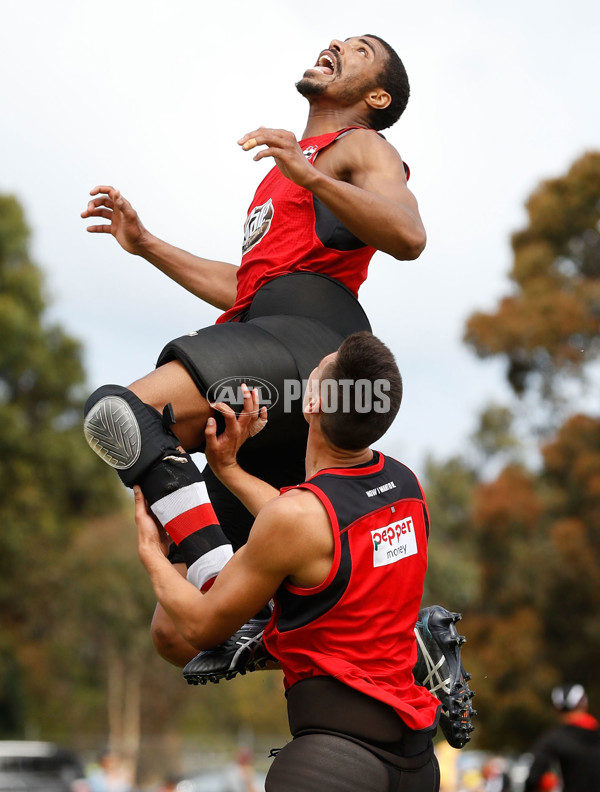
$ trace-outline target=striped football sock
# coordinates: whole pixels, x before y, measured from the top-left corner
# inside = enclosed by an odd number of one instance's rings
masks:
[[[181,551],[187,567],[187,579],[202,591],[208,590],[219,572],[233,555],[232,547],[219,524],[200,471],[188,455],[182,455],[182,460],[164,459],[145,478],[141,486],[152,512]]]

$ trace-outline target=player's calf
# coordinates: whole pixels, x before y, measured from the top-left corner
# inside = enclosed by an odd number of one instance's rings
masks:
[[[105,385],[91,395],[85,406],[84,433],[91,448],[116,471],[123,483],[129,488],[138,483],[155,516],[182,552],[187,568],[187,578],[201,590],[207,589],[232,554],[232,549],[220,526],[209,497],[202,475],[189,454],[179,448],[179,441],[171,429],[174,418],[171,407],[167,405],[162,416],[157,410],[141,401],[131,390],[117,385]]]

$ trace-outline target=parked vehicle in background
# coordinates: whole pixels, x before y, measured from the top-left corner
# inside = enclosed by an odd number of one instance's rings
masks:
[[[73,752],[63,749],[53,743],[36,741],[0,741],[0,792],[76,792],[80,789],[79,784],[85,784],[85,774],[82,764]]]

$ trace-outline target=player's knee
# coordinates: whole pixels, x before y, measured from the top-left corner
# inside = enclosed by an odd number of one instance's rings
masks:
[[[125,486],[134,486],[158,462],[166,457],[176,455],[182,456],[178,449],[178,440],[169,428],[169,424],[157,410],[141,401],[131,390],[118,385],[105,385],[98,389],[88,398],[84,410],[84,434],[89,445],[105,462],[115,469]]]

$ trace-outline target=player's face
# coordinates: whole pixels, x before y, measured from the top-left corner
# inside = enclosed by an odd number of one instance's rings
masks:
[[[306,70],[301,80],[296,86],[299,92],[306,97],[327,95],[327,97],[338,98],[340,102],[346,104],[358,101],[377,85],[380,72],[387,59],[387,53],[379,40],[366,36],[349,38],[345,41],[333,40],[327,49],[321,52],[314,66]]]

